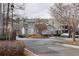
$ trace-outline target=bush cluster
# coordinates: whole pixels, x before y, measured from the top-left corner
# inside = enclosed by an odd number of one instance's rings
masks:
[[[9,37],[9,36],[4,35],[0,35],[0,40],[6,40],[7,39],[8,41]],[[10,39],[12,38],[11,36]]]

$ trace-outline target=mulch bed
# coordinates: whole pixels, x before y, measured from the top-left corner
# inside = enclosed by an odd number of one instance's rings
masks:
[[[21,41],[16,40],[10,41],[6,40],[4,41],[0,41],[0,56],[24,56],[24,48],[25,46],[23,42]]]

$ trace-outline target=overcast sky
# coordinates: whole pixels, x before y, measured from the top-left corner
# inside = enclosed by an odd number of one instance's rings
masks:
[[[52,6],[54,4],[50,3],[27,3],[25,6],[25,11],[19,11],[17,12],[23,16],[23,17],[34,18],[51,18],[49,9],[51,5]]]

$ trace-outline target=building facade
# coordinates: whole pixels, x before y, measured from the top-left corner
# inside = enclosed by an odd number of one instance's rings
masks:
[[[51,25],[48,19],[39,19],[41,20],[37,19],[27,19],[24,24],[25,32],[27,35],[36,34],[38,34],[38,30],[36,29],[35,24],[41,21],[42,22],[46,23],[47,27],[47,29],[42,31],[42,34],[51,34],[53,30],[54,32],[55,29],[52,25],[52,23]]]

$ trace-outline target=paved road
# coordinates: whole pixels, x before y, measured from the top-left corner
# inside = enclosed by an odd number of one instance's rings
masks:
[[[58,44],[62,44],[62,42],[58,42],[58,40],[57,42],[58,38],[54,38],[52,39],[46,39],[32,40],[23,40],[27,48],[28,49],[34,53],[40,56],[79,56],[79,49],[72,48],[70,47],[65,47]],[[64,40],[59,40],[62,41]],[[54,40],[53,41],[53,39],[54,39]]]

